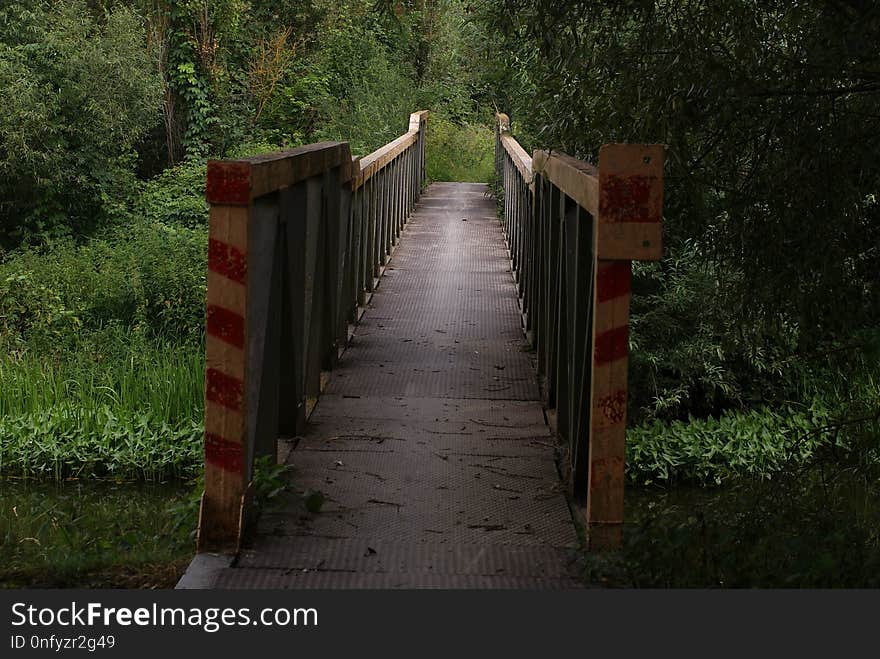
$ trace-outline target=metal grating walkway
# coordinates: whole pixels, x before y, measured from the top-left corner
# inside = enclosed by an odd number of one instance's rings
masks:
[[[531,357],[522,334],[517,295],[499,222],[484,184],[434,183],[422,196],[351,343],[312,415],[307,436],[282,447],[295,491],[260,518],[258,533],[233,566],[215,572],[212,585],[223,588],[577,588],[577,539],[554,463],[553,440],[543,415]],[[307,513],[300,492],[319,489],[327,498],[319,513]]]

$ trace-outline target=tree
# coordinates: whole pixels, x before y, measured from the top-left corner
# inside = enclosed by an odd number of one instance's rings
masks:
[[[505,35],[503,55],[528,93],[512,95],[512,112],[542,146],[561,148],[581,157],[594,157],[600,144],[616,141],[663,142],[668,145],[665,225],[667,243],[673,250],[687,239],[717,275],[719,301],[741,318],[740,328],[794,329],[801,347],[880,318],[880,290],[876,273],[880,264],[880,162],[877,157],[880,140],[880,10],[877,3],[844,0],[679,2],[624,0],[610,3],[575,0],[491,0],[484,4],[484,18]]]
[[[99,21],[81,0],[54,3],[18,2],[0,9],[0,86],[4,91],[4,110],[0,115],[0,242],[10,243],[28,236],[68,234],[82,232],[122,210],[134,183],[135,145],[157,120],[162,88],[153,56],[146,48],[143,24],[132,10],[118,5]]]

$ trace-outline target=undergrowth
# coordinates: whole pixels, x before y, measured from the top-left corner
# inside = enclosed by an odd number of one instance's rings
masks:
[[[433,115],[429,118],[427,130],[426,170],[429,181],[445,181],[486,183],[492,178],[494,170],[494,135],[489,127],[474,123],[456,123],[438,115]]]

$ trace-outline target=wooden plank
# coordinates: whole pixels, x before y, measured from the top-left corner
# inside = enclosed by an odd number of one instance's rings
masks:
[[[604,259],[615,260],[659,260],[661,256],[662,240],[662,227],[660,223],[604,223],[600,222],[598,226],[598,234],[599,256]]]
[[[248,205],[254,199],[289,186],[335,167],[340,167],[343,180],[348,182],[354,174],[348,142],[323,142],[238,160],[209,160],[205,195],[209,204],[238,205]]]
[[[498,140],[505,152],[509,155],[512,162],[527,186],[534,192],[533,181],[533,164],[532,159],[510,133],[510,121],[508,115],[501,113],[496,113],[495,116],[498,135]]]
[[[410,114],[408,131],[394,140],[366,156],[362,157],[353,177],[353,188],[357,189],[390,163],[399,155],[414,145],[418,147],[422,142],[422,137],[429,112],[425,110]]]
[[[418,131],[413,131],[402,135],[379,149],[360,159],[360,172],[358,178],[358,185],[363,185],[363,183],[389,164],[397,156],[415,143],[418,138]]]
[[[604,145],[600,150],[598,177],[598,214],[596,218],[597,260],[594,302],[593,357],[589,454],[589,480],[587,506],[588,539],[590,550],[616,549],[621,546],[624,514],[624,490],[629,319],[631,275],[631,259],[659,259],[661,255],[661,234],[663,171],[663,147],[659,145],[615,145]]]
[[[429,113],[427,110],[417,111],[418,112],[411,113],[409,121],[409,131],[413,131],[417,132],[420,131],[423,125],[427,120]]]
[[[599,182],[596,168],[584,162],[560,152],[539,151],[534,152],[533,169],[549,180],[564,193],[592,215],[597,218],[599,210]]]
[[[592,371],[587,512],[589,548],[594,551],[619,547],[622,539],[627,387],[628,344],[631,265],[629,261],[598,260],[594,299],[594,322],[592,342]]]
[[[532,183],[533,164],[532,159],[512,136],[508,134],[501,134],[501,142],[504,149],[509,154],[514,165],[527,185]]]

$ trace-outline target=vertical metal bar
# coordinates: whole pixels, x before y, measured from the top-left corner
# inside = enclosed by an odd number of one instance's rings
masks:
[[[554,409],[557,405],[557,391],[560,339],[559,335],[560,279],[560,245],[563,213],[562,208],[562,192],[554,185],[546,181],[547,196],[546,203],[548,238],[545,248],[544,258],[547,268],[545,279],[545,296],[547,303],[545,317],[546,327],[544,333],[546,340],[546,350],[547,406]]]

